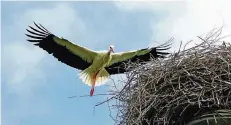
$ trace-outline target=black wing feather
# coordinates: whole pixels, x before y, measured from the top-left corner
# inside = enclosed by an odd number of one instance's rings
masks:
[[[170,44],[167,45],[163,45],[156,47],[151,48],[150,52],[144,55],[138,56],[134,56],[133,58],[123,61],[115,63],[108,67],[106,67],[106,69],[110,75],[116,74],[120,74],[126,72],[127,72],[126,69],[125,65],[130,62],[145,62],[150,61],[152,57],[155,58],[165,58],[166,56],[167,55],[171,53],[165,52],[159,52],[163,50],[168,50],[170,45]],[[142,49],[140,50],[150,49],[150,48],[144,48],[146,49]]]
[[[80,70],[84,70],[85,69],[91,65],[92,64],[85,61],[81,58],[78,56],[74,54],[70,51],[64,46],[62,46],[56,43],[53,38],[56,37],[55,35],[51,33],[40,24],[40,26],[35,23],[34,22],[35,26],[39,29],[36,29],[30,26],[28,26],[32,29],[30,30],[27,29],[28,32],[32,34],[33,35],[25,34],[30,38],[34,38],[26,41],[33,42],[34,44],[34,45],[38,46],[49,53],[50,54],[51,54],[56,58],[63,63],[64,63],[72,67]]]
[[[33,32],[27,29],[26,29],[28,32],[34,35],[45,37],[47,36],[45,35]]]
[[[34,22],[35,26],[41,30],[43,32],[50,33],[48,32],[39,26]]]

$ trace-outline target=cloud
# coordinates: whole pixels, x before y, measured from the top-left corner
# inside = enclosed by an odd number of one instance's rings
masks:
[[[60,4],[52,4],[55,6],[48,6],[51,8],[41,7],[31,8],[27,8],[19,17],[17,14],[22,12],[20,12],[12,14],[12,17],[17,18],[13,22],[9,23],[3,24],[5,29],[10,29],[8,30],[2,31],[6,34],[2,40],[2,66],[4,74],[3,73],[4,82],[5,96],[15,95],[13,96],[18,98],[14,99],[8,99],[4,104],[4,113],[5,111],[4,119],[4,123],[13,124],[18,124],[19,121],[26,117],[33,115],[43,115],[48,112],[52,109],[49,105],[49,101],[43,98],[38,95],[36,95],[36,91],[47,83],[47,77],[50,71],[44,70],[48,67],[55,67],[57,64],[55,58],[51,59],[49,54],[43,50],[26,41],[25,30],[29,25],[33,25],[33,21],[43,24],[45,27],[59,36],[64,37],[68,37],[69,39],[73,39],[84,34],[84,30],[85,28],[84,24],[78,15],[78,14],[71,5],[63,3]],[[78,26],[77,29],[73,26]],[[44,99],[42,102],[40,98]],[[73,34],[77,32],[79,34]]]
[[[180,41],[183,41],[183,45],[190,40],[200,41],[197,37],[201,35],[210,31],[215,27],[219,27],[225,25],[223,35],[231,34],[231,17],[229,13],[231,9],[228,5],[231,4],[229,0],[222,0],[218,1],[212,0],[170,0],[165,1],[150,1],[138,2],[118,1],[114,2],[115,6],[119,9],[127,13],[132,12],[136,12],[140,11],[151,12],[154,14],[152,19],[154,23],[151,23],[150,27],[152,27],[153,35],[151,36],[153,41],[150,41],[150,46],[156,46],[161,44],[168,40],[172,37],[174,38],[174,43],[172,47],[171,51],[177,51],[179,48]],[[121,80],[121,78],[115,77],[115,81]],[[119,89],[122,89],[123,85],[118,84]],[[193,45],[197,42],[192,42],[188,47]],[[115,91],[115,88],[111,87],[109,88]],[[122,78],[125,79],[125,75],[123,75]],[[113,82],[110,82],[110,85],[113,85]],[[228,37],[229,42],[231,37]],[[156,40],[158,42],[152,42]]]
[[[46,59],[47,53],[43,50],[37,47],[26,41],[27,37],[23,34],[26,33],[25,28],[33,24],[33,21],[43,24],[52,32],[53,32],[59,36],[66,37],[73,39],[75,38],[75,34],[72,32],[77,32],[76,30],[80,31],[84,31],[84,24],[70,5],[66,4],[57,4],[53,7],[49,8],[42,8],[33,9],[31,8],[25,11],[21,17],[12,24],[7,26],[11,29],[15,29],[9,34],[16,34],[12,42],[7,43],[7,41],[3,41],[3,62],[4,68],[3,70],[6,74],[7,79],[7,84],[13,88],[24,89],[22,88],[32,87],[32,83],[27,85],[25,81],[31,82],[38,78],[45,77],[42,64],[41,62]],[[70,28],[77,24],[75,23],[82,24],[77,28]],[[62,15],[62,17],[59,16]],[[11,37],[10,36],[5,37]]]
[[[198,36],[208,32],[216,27],[220,27],[224,25],[223,31],[223,35],[231,35],[231,17],[229,13],[231,9],[229,6],[231,3],[231,1],[227,0],[218,0],[220,1],[212,0],[181,0],[183,1],[178,1],[156,2],[136,2],[132,3],[126,2],[120,2],[116,3],[117,7],[126,11],[149,11],[154,13],[156,17],[152,19],[159,18],[157,23],[150,24],[153,30],[153,34],[152,39],[156,41],[165,41],[171,38],[169,37],[174,37],[174,42],[173,49],[176,50],[178,49],[179,43],[182,40],[184,43],[190,40],[195,40]],[[227,40],[230,41],[230,37],[227,37]],[[163,16],[160,15],[167,15]]]
[[[172,11],[172,9],[175,9],[175,12],[177,9],[177,11],[181,9],[182,8],[176,8],[179,7],[183,4],[184,4],[184,1],[180,0],[182,1],[172,0],[161,1],[155,0],[151,0],[153,1],[144,1],[140,2],[140,1],[133,2],[129,1],[131,2],[125,1],[121,1],[117,2],[119,1],[114,2],[117,8],[118,7],[120,9],[127,11],[127,12],[132,11],[154,11],[152,12],[156,11],[160,12],[165,11]]]
[[[23,29],[24,29],[29,25],[33,25],[33,21],[34,21],[41,24],[48,29],[53,33],[54,33],[58,36],[73,38],[77,36],[81,36],[81,33],[84,33],[85,29],[85,26],[83,22],[79,17],[78,14],[70,4],[62,3],[59,4],[57,4],[54,6],[49,8],[39,9],[41,8],[35,9],[27,10],[21,18],[16,22],[16,27],[17,25],[20,30]],[[77,32],[76,34],[72,32]]]
[[[24,42],[20,43],[21,42],[12,42],[12,43],[4,45],[3,46],[3,56],[2,54],[3,62],[3,68],[4,74],[6,78],[6,84],[10,87],[12,92],[16,92],[19,94],[23,94],[23,93],[27,95],[25,90],[30,90],[31,87],[36,84],[29,83],[35,81],[35,79],[43,76],[43,73],[41,69],[40,61],[44,58],[45,55],[35,47],[30,47],[24,44]]]

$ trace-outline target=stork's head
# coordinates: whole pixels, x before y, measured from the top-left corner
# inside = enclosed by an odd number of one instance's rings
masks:
[[[114,54],[114,45],[110,45],[109,47],[109,51],[110,53],[113,52]]]

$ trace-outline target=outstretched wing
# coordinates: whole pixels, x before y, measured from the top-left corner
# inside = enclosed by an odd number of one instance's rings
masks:
[[[34,23],[37,28],[37,29],[30,26],[29,25],[30,29],[25,29],[31,34],[25,34],[30,38],[34,38],[26,41],[32,42],[35,44],[34,45],[38,46],[49,53],[50,54],[51,54],[60,61],[74,68],[78,69],[83,70],[90,66],[92,63],[97,54],[97,52],[95,52],[86,48],[76,45],[65,39],[57,37],[46,29],[40,24],[39,25],[35,23]]]
[[[161,51],[169,49],[171,44],[166,43],[157,47],[147,48],[134,51],[118,53],[112,54],[112,58],[110,62],[106,68],[109,74],[118,74],[126,72],[125,65],[126,64],[129,62],[136,62],[138,61],[143,62],[150,61],[151,58],[163,58],[170,53],[166,52],[161,52]]]

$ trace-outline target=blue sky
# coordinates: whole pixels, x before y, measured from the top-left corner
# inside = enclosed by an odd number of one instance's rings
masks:
[[[57,61],[58,60],[46,52],[26,41],[25,30],[29,25],[33,25],[33,21],[40,23],[52,32],[58,36],[63,37],[75,43],[93,50],[106,50],[110,44],[115,45],[115,51],[118,52],[143,48],[152,45],[156,46],[163,43],[171,37],[175,38],[174,44],[172,50],[178,50],[180,40],[186,41],[192,39],[198,35],[207,32],[215,26],[219,26],[222,20],[227,26],[224,34],[229,34],[231,30],[230,25],[231,19],[228,13],[229,7],[227,6],[229,1],[224,0],[219,3],[208,1],[211,5],[205,2],[187,2],[183,1],[142,3],[131,3],[127,2],[123,3],[115,2],[23,2],[2,2],[1,25],[2,36],[1,40],[2,73],[1,89],[2,105],[2,125],[61,125],[65,124],[72,125],[109,125],[115,123],[109,116],[109,112],[107,104],[96,107],[94,115],[93,113],[95,104],[106,99],[106,96],[99,96],[69,99],[68,97],[75,95],[80,96],[89,94],[90,87],[82,83],[77,75],[79,71],[69,67],[64,64]],[[104,85],[95,88],[95,94],[105,93],[109,90],[108,86]],[[107,84],[113,84],[110,80]],[[118,77],[112,77],[118,79]]]

